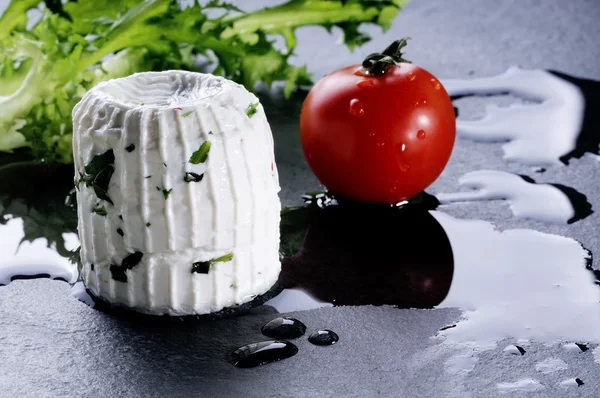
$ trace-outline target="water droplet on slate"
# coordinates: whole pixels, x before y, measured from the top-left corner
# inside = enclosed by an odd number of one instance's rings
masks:
[[[423,130],[419,130],[417,133],[417,138],[420,139],[424,139],[426,136],[426,132]]]
[[[362,80],[357,83],[357,85],[358,87],[365,88],[369,87],[373,85],[373,81],[371,80]]]
[[[285,359],[293,356],[297,354],[298,348],[292,343],[284,341],[264,341],[243,346],[235,350],[231,355],[231,360],[234,366],[242,368],[250,368]]]
[[[349,108],[349,113],[354,116],[359,117],[363,116],[364,115],[364,111],[363,104],[357,99],[353,99],[350,101]]]
[[[308,341],[316,345],[322,346],[333,345],[339,341],[339,336],[334,332],[330,330],[320,330],[313,333],[309,336]]]
[[[306,330],[306,326],[299,320],[292,318],[284,318],[280,317],[272,320],[266,324],[261,328],[261,332],[265,335],[273,338],[290,339],[299,337],[305,334]]]

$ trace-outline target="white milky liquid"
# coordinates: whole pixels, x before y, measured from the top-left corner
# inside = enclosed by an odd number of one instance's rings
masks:
[[[62,279],[72,284],[76,281],[78,273],[76,267],[67,259],[61,256],[52,248],[48,247],[46,239],[38,239],[33,242],[21,242],[23,235],[23,223],[21,219],[13,219],[2,227],[2,239],[0,239],[0,253],[4,253],[0,258],[0,285],[8,285],[13,277],[23,277],[46,274],[52,279]],[[69,250],[76,248],[79,244],[76,234],[64,234],[65,244]]]
[[[567,379],[560,382],[560,386],[565,387],[579,387],[579,384],[578,384],[576,379],[574,378],[569,378],[571,379]]]
[[[460,186],[472,189],[470,191],[451,193],[441,193],[436,195],[441,204],[487,200],[506,200],[513,214],[518,218],[531,219],[551,223],[566,223],[575,215],[575,211],[567,195],[559,189],[552,185],[531,183],[517,175],[502,171],[482,170],[468,173],[459,179]]]
[[[536,364],[535,367],[536,370],[544,374],[548,374],[568,369],[567,363],[562,360],[558,358],[548,358],[543,361]]]
[[[317,300],[305,292],[299,289],[286,289],[280,293],[280,294],[269,300],[264,304],[274,307],[277,311],[281,313],[306,310],[309,309],[314,309],[333,306],[333,304]]]
[[[544,70],[526,70],[511,66],[505,73],[495,76],[467,80],[459,79],[442,79],[443,86],[451,96],[504,94],[509,93],[524,99],[538,101],[538,104],[515,104],[509,107],[487,106],[485,118],[471,121],[457,119],[457,132],[459,136],[477,141],[488,142],[508,141],[503,147],[505,159],[529,165],[544,165],[561,164],[559,158],[573,150],[582,125],[585,105],[584,97],[578,87]]]
[[[572,239],[525,229],[498,231],[488,222],[473,220],[460,220],[434,210],[433,215],[444,228],[452,245],[455,265],[453,279],[448,295],[438,307],[457,307],[464,310],[463,319],[454,327],[441,332],[451,343],[475,343],[487,348],[504,338],[525,339],[546,343],[568,341],[600,343],[600,290],[594,283],[593,274],[585,268],[588,254],[579,243]]]
[[[515,382],[508,382],[498,383],[497,386],[498,390],[502,393],[528,392],[538,391],[545,387],[538,381],[530,378],[525,378],[527,379],[522,379]]]

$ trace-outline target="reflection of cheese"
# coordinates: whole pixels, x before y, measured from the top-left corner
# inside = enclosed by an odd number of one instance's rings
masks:
[[[263,108],[259,104],[254,113],[246,111],[259,100],[240,85],[214,75],[177,71],[141,73],[99,84],[87,93],[73,111],[75,173],[78,180],[94,157],[111,150],[114,155],[114,172],[108,185],[107,195],[114,204],[100,199],[93,188],[93,183],[79,182],[77,193],[83,281],[93,293],[110,302],[131,307],[139,311],[157,314],[203,314],[246,302],[255,296],[264,293],[276,282],[280,269],[278,252],[280,207],[278,177],[274,162],[273,139]],[[123,259],[135,252],[143,253],[141,261],[122,273],[126,282],[115,280],[110,268],[121,270]],[[192,264],[216,258],[233,252],[233,260],[212,263],[208,274],[191,272]],[[208,140],[211,144],[206,163],[191,164],[190,158]],[[200,181],[184,181],[187,172],[188,180],[203,176]]]

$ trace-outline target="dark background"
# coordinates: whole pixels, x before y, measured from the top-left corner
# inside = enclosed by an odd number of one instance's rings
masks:
[[[453,373],[449,365],[457,352],[432,338],[439,328],[460,319],[460,310],[402,310],[386,307],[338,307],[295,313],[310,329],[331,328],[340,334],[340,343],[331,347],[311,346],[305,339],[295,340],[301,352],[291,359],[253,369],[236,369],[225,360],[228,353],[239,345],[261,339],[260,326],[273,317],[271,308],[263,307],[240,319],[177,325],[150,325],[131,320],[113,318],[85,306],[71,297],[67,283],[41,281],[18,281],[0,289],[0,396],[54,397],[77,396],[109,397],[118,396],[246,396],[250,397],[393,396],[498,396],[496,383],[534,377],[546,386],[539,396],[598,396],[600,365],[593,361],[591,351],[575,353],[533,343],[524,357],[506,356],[501,349],[512,341],[501,342],[497,349],[481,353],[472,373]],[[511,65],[558,70],[576,76],[600,80],[600,2],[596,0],[546,1],[538,0],[412,0],[400,13],[389,32],[372,29],[374,40],[352,53],[336,42],[340,32],[329,34],[322,28],[301,28],[295,63],[306,63],[316,79],[334,69],[360,60],[368,53],[379,50],[398,37],[412,36],[405,56],[442,79],[487,76],[503,72]],[[482,168],[508,171],[534,176],[538,182],[564,183],[587,195],[594,208],[600,208],[598,159],[588,155],[563,167],[550,167],[545,174],[535,175],[532,168],[503,161],[500,144],[487,144],[458,140],[448,168],[430,189],[431,193],[457,191],[457,179],[466,172]],[[297,123],[302,93],[285,102],[277,95],[262,99],[274,133],[284,206],[298,202],[301,194],[319,187],[306,165],[298,141]],[[485,202],[443,209],[456,217],[484,219],[504,228],[525,227],[572,237],[594,252],[600,253],[597,213],[573,225],[550,225],[513,218],[507,206],[497,202]],[[463,117],[481,117],[485,103],[514,101],[510,97],[457,100]],[[569,372],[543,376],[532,367],[537,361],[556,356],[569,363]],[[558,381],[578,376],[587,382],[582,388],[559,388]],[[241,7],[258,7],[276,2],[235,0]]]

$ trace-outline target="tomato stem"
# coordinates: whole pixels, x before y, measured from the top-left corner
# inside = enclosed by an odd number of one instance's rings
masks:
[[[396,40],[380,53],[372,53],[365,58],[362,64],[363,68],[370,74],[379,75],[385,74],[390,66],[400,66],[399,63],[411,63],[411,61],[404,59],[401,50],[407,45],[407,41],[411,39],[409,36],[401,39]]]

